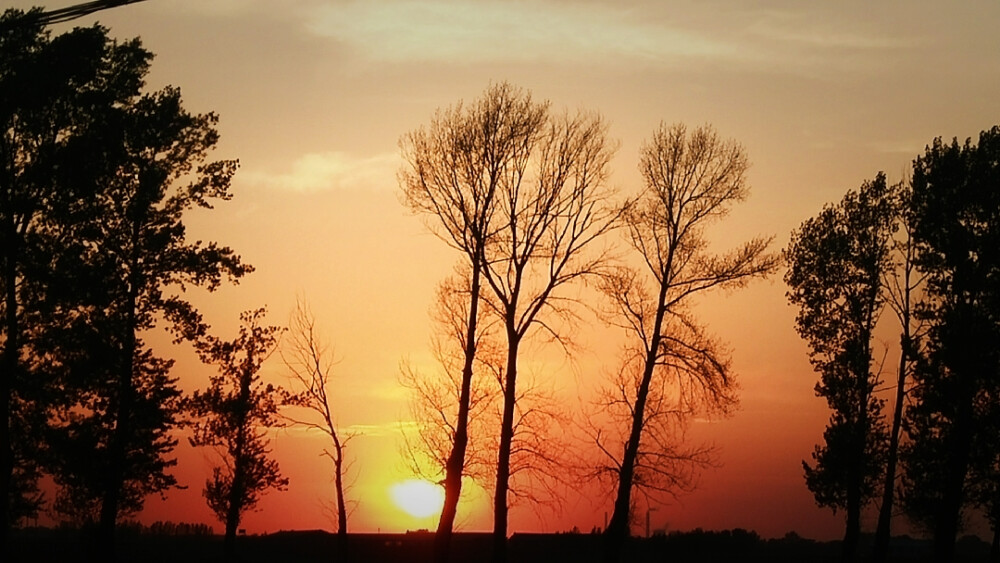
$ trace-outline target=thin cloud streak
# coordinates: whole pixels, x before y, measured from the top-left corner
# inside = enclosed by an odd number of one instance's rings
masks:
[[[849,31],[828,24],[819,13],[791,13],[733,5],[730,10],[714,11],[707,6],[681,20],[657,3],[618,5],[584,2],[569,3],[544,0],[461,2],[453,0],[390,0],[379,2],[312,3],[305,25],[315,35],[335,40],[364,58],[381,63],[433,63],[451,65],[490,64],[560,64],[593,66],[686,68],[696,70],[715,65],[756,72],[816,73],[818,66],[838,71],[864,70],[868,65],[856,66],[855,56],[881,55],[918,46],[919,42],[887,33],[864,22],[845,22],[855,26]]]
[[[239,182],[279,190],[298,192],[318,192],[337,189],[372,189],[377,190],[396,189],[396,172],[401,162],[401,157],[395,153],[388,153],[365,157],[358,157],[342,152],[307,153],[294,162],[290,171],[282,173],[254,170],[241,171],[238,176]]]
[[[368,57],[385,62],[438,62],[464,64],[489,62],[618,63],[622,60],[667,61],[682,59],[738,59],[746,55],[736,46],[686,30],[643,22],[635,11],[604,4],[580,4],[571,6],[541,1],[500,2],[496,0],[472,3],[439,0],[417,1],[392,0],[384,2],[354,2],[317,6],[308,27],[313,33],[349,44]]]

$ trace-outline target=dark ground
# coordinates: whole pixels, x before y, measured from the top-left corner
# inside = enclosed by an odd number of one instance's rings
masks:
[[[817,542],[790,534],[781,539],[762,540],[755,533],[742,530],[714,532],[697,530],[644,539],[635,537],[626,546],[625,562],[700,563],[720,561],[833,563],[839,561],[839,542]],[[247,563],[296,563],[379,562],[419,563],[430,560],[433,534],[425,532],[401,534],[349,534],[347,544],[347,556],[341,556],[337,536],[321,531],[295,531],[237,538],[240,561]],[[126,533],[118,539],[120,561],[131,563],[214,562],[223,560],[222,536],[172,535]],[[587,563],[600,561],[601,535],[566,533],[562,534],[514,534],[509,541],[510,562],[527,563],[561,561]],[[2,560],[10,562],[86,562],[86,534],[73,530],[30,529],[13,531],[10,551]],[[460,533],[453,537],[453,562],[488,561],[491,543],[488,533]],[[893,540],[893,563],[917,563],[928,560],[929,542],[900,537]],[[990,546],[977,538],[967,537],[959,541],[956,563],[987,561]],[[862,554],[870,553],[870,537],[865,537],[862,544]]]

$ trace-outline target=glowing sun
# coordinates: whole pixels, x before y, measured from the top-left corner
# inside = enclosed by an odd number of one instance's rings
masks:
[[[441,487],[421,479],[409,479],[393,485],[390,489],[390,494],[395,504],[401,509],[410,515],[417,518],[425,518],[440,513],[444,499],[444,492]]]

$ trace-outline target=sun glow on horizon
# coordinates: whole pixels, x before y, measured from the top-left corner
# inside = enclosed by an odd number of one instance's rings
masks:
[[[425,480],[413,478],[392,485],[389,492],[394,503],[403,511],[416,518],[425,518],[439,514],[442,508],[444,500],[444,492],[441,487]]]

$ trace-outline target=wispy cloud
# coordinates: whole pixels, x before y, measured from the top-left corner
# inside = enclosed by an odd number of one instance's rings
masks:
[[[465,2],[449,0],[390,0],[378,2],[350,2],[317,6],[308,25],[312,32],[347,43],[373,59],[392,62],[422,61],[460,63],[503,62],[541,62],[578,63],[613,62],[623,59],[726,58],[742,56],[734,46],[696,33],[662,24],[646,23],[637,13],[612,4],[594,3],[569,4],[538,0]]]
[[[844,70],[863,69],[866,56],[913,46],[913,42],[866,21],[844,18],[807,5],[783,11],[749,6],[740,3],[700,5],[665,6],[656,2],[611,3],[544,0],[484,0],[470,3],[457,0],[388,0],[376,2],[350,0],[310,4],[305,25],[314,34],[332,39],[373,62],[467,64],[497,63],[502,64],[530,63],[627,66],[646,65],[699,69],[708,64],[724,64],[737,69],[791,72],[813,72],[817,66]]]
[[[783,11],[767,11],[757,14],[747,28],[750,36],[762,41],[773,42],[775,47],[798,49],[802,48],[832,51],[883,51],[910,48],[918,45],[919,41],[904,35],[899,35],[871,20],[866,21],[837,19],[832,16],[837,14],[824,13],[820,10],[801,9],[795,12]]]
[[[393,189],[396,185],[395,173],[401,162],[401,157],[395,153],[386,153],[372,156],[360,157],[342,152],[326,152],[305,154],[292,163],[291,170],[284,172],[275,172],[259,170],[242,170],[238,177],[241,182],[277,189],[304,192],[314,192],[335,189]]]

